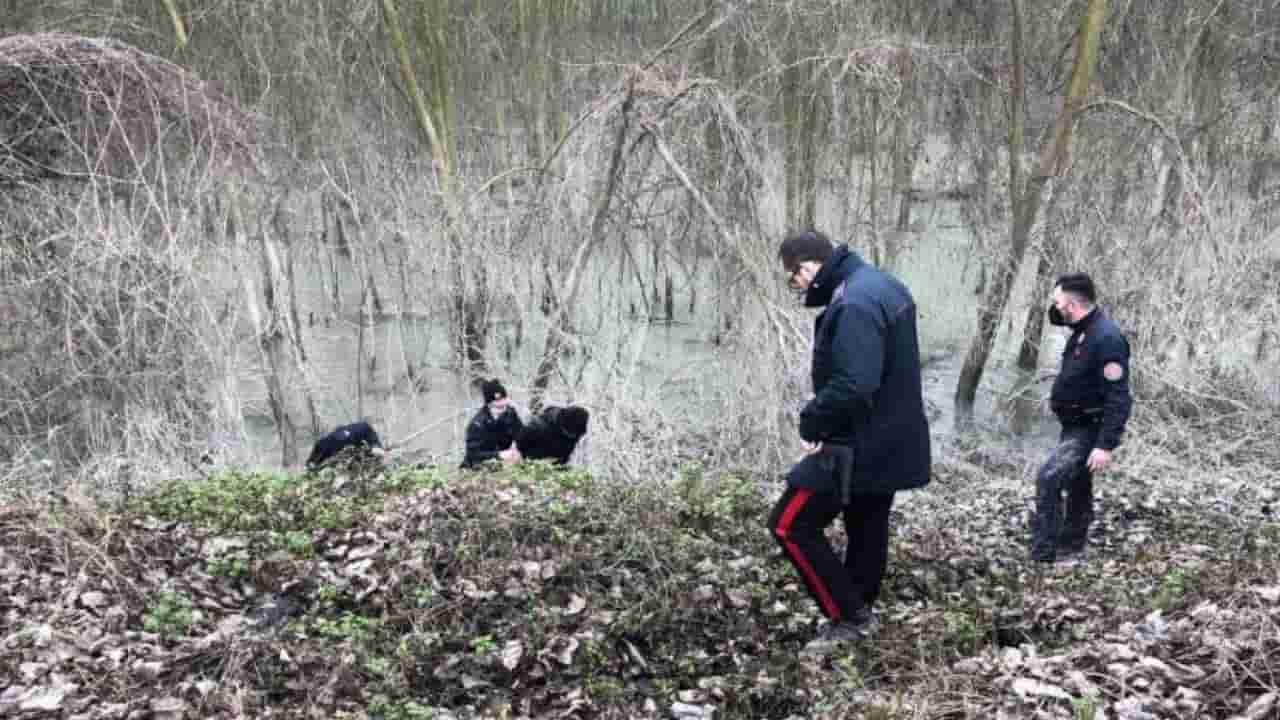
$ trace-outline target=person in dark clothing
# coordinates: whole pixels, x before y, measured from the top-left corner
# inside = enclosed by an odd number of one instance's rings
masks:
[[[482,382],[481,389],[484,405],[471,420],[466,428],[465,441],[466,447],[461,468],[474,468],[488,461],[497,460],[510,464],[521,461],[520,453],[513,443],[524,426],[518,413],[511,404],[505,388],[496,378]]]
[[[1055,561],[1059,554],[1074,555],[1084,551],[1093,514],[1093,474],[1102,471],[1111,463],[1114,450],[1119,446],[1133,406],[1129,385],[1129,344],[1119,327],[1096,304],[1096,289],[1091,278],[1082,272],[1060,276],[1056,282],[1048,321],[1072,330],[1062,353],[1061,367],[1050,394],[1050,405],[1062,425],[1059,442],[1037,474],[1036,511],[1032,525],[1031,559],[1046,563]],[[1066,492],[1065,523],[1060,523],[1062,494]]]
[[[572,405],[565,407],[550,406],[546,408],[517,435],[516,446],[524,460],[551,459],[558,465],[566,464],[580,439],[586,433],[589,420],[589,410],[576,405]]]
[[[787,488],[771,514],[768,526],[830,623],[810,649],[869,636],[877,627],[872,608],[877,599],[887,562],[890,511],[896,491],[922,487],[929,483],[931,466],[929,426],[924,407],[915,302],[907,288],[896,278],[868,264],[845,245],[835,248],[821,232],[808,231],[786,238],[778,252],[792,289],[803,294],[805,306],[826,308],[816,317],[811,374],[814,395],[800,413],[799,432],[807,454],[787,475]],[[842,514],[848,539],[843,565],[824,536],[825,528]]]
[[[307,469],[312,470],[317,469],[346,449],[351,448],[362,448],[366,450],[381,449],[382,445],[376,432],[369,423],[361,421],[354,423],[340,426],[321,438],[314,444],[313,449],[306,462]]]

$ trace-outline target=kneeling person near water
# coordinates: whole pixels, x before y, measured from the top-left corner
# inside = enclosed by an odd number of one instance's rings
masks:
[[[520,462],[521,456],[514,443],[524,425],[511,402],[504,387],[496,378],[482,383],[481,390],[484,404],[467,425],[465,437],[466,450],[461,468],[474,468],[487,461],[498,460],[508,464]]]
[[[576,405],[564,407],[552,406],[545,409],[526,426],[517,436],[516,445],[521,456],[526,460],[549,459],[558,465],[566,464],[580,439],[586,433],[589,420],[589,410]]]
[[[366,451],[381,450],[382,446],[377,434],[368,422],[361,421],[354,423],[340,426],[318,440],[306,462],[307,469],[317,469],[348,448],[358,448]]]

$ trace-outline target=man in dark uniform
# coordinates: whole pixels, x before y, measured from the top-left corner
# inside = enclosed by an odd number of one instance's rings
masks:
[[[349,448],[360,449],[373,456],[379,456],[382,447],[377,433],[368,422],[360,421],[355,423],[340,426],[321,438],[314,444],[313,449],[306,462],[307,469],[312,470],[318,469],[343,451]]]
[[[815,395],[800,413],[799,432],[807,454],[787,475],[787,488],[771,514],[768,526],[830,623],[808,649],[817,651],[872,634],[878,625],[872,607],[878,596],[887,561],[890,511],[896,491],[921,487],[929,483],[931,462],[929,429],[923,401],[915,303],[907,288],[895,278],[868,264],[845,245],[835,248],[821,232],[808,231],[786,238],[778,252],[791,289],[803,293],[805,306],[826,308],[816,319],[811,376]],[[825,528],[842,514],[848,540],[843,565],[824,536]]]
[[[1055,285],[1049,316],[1051,324],[1068,327],[1072,331],[1063,352],[1061,367],[1051,392],[1050,405],[1062,425],[1059,443],[1037,475],[1036,514],[1033,522],[1031,556],[1034,561],[1052,562],[1060,556],[1081,553],[1086,546],[1088,529],[1093,519],[1092,474],[1103,471],[1111,462],[1113,452],[1120,443],[1133,404],[1129,386],[1129,344],[1117,325],[1096,304],[1096,289],[1090,277],[1082,272],[1060,276]],[[1065,523],[1060,523],[1062,491],[1067,494]]]
[[[465,435],[465,454],[461,468],[472,468],[491,460],[500,460],[507,464],[519,462],[521,458],[519,450],[514,447],[514,442],[524,424],[511,404],[505,388],[497,379],[483,381],[481,388],[484,404],[468,424]]]
[[[589,420],[589,411],[581,406],[571,405],[566,407],[552,406],[546,408],[517,434],[516,446],[523,460],[549,459],[556,465],[566,465],[581,437],[586,433]]]

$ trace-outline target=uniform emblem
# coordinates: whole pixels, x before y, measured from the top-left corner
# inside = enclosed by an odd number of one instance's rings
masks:
[[[1124,368],[1120,363],[1112,361],[1105,364],[1103,370],[1104,377],[1109,381],[1114,382],[1118,381],[1124,377]]]

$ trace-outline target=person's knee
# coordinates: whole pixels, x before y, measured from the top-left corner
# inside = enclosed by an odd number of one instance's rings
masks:
[[[1061,474],[1062,466],[1052,461],[1051,461],[1041,467],[1037,474],[1037,486],[1043,490],[1051,490],[1060,487],[1062,472]]]

